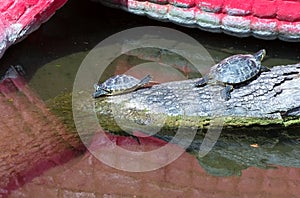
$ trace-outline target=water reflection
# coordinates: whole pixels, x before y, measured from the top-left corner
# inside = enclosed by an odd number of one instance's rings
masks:
[[[241,175],[243,170],[252,167],[257,167],[265,169],[276,168],[277,166],[292,167],[300,168],[300,158],[298,157],[300,152],[299,132],[300,128],[292,128],[288,131],[279,129],[267,130],[252,130],[250,131],[246,129],[241,132],[232,132],[223,130],[220,138],[210,153],[206,156],[202,158],[197,158],[202,167],[209,173],[213,175],[220,176]],[[190,152],[195,153],[201,142],[201,138],[194,141],[190,148]]]

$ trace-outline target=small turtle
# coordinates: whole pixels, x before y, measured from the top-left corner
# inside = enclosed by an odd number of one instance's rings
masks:
[[[222,83],[225,87],[221,92],[221,97],[226,100],[228,100],[231,98],[230,93],[233,89],[233,85],[240,84],[252,79],[261,72],[268,71],[270,70],[266,67],[261,65],[261,62],[267,52],[263,49],[252,55],[250,54],[240,54],[231,56],[223,60],[219,63],[215,65],[210,69],[210,73],[202,78],[197,82],[196,82],[195,86],[203,86],[209,82],[216,83]]]
[[[118,75],[110,78],[103,83],[101,84],[94,84],[95,91],[92,96],[95,98],[102,96],[109,95],[114,95],[121,94],[133,91],[144,86],[146,84],[151,80],[151,76],[149,75],[145,76],[144,78],[140,80],[131,76],[122,74],[123,75]]]

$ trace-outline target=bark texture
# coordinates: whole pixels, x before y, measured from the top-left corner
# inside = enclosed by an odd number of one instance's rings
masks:
[[[300,110],[300,64],[294,64],[296,65],[278,66],[273,67],[270,71],[261,73],[257,78],[243,85],[236,86],[231,93],[231,100],[225,101],[221,98],[220,92],[224,87],[220,85],[213,84],[209,84],[203,87],[195,87],[194,84],[198,79],[172,82],[155,85],[150,88],[140,89],[131,93],[97,99],[95,101],[95,110],[99,116],[107,115],[111,117],[129,120],[141,125],[147,125],[152,122],[155,126],[155,121],[161,118],[158,116],[165,116],[176,119],[185,117],[204,118],[223,117],[232,123],[234,119],[240,119],[240,125],[246,126],[255,120],[255,124],[260,124],[264,125],[269,123],[283,124],[287,125],[299,122]]]

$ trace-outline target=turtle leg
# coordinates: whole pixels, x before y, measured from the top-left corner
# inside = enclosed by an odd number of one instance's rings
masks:
[[[206,83],[207,85],[207,83],[209,79],[208,75],[205,76],[195,83],[196,88],[197,87],[204,86]]]
[[[153,78],[149,75],[146,76],[142,79],[141,80],[138,85],[139,86],[143,86],[148,83],[149,83],[149,81]]]
[[[226,101],[227,101],[231,98],[231,94],[229,93],[233,90],[233,86],[231,85],[226,85],[226,86],[221,92],[221,97]]]
[[[100,91],[110,93],[111,95],[112,92],[113,91],[102,88],[102,86],[96,83],[94,84],[94,88],[96,92]]]
[[[259,70],[262,72],[266,72],[271,70],[267,67],[262,65],[261,65],[261,69]]]

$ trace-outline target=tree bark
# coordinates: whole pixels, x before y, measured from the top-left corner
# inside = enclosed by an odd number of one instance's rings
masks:
[[[300,94],[299,90],[300,80],[299,76],[300,64],[284,66],[276,66],[268,72],[264,72],[255,79],[247,84],[235,88],[231,94],[232,98],[227,101],[222,100],[219,93],[224,87],[217,85],[209,85],[202,87],[195,87],[194,83],[197,79],[164,83],[125,94],[93,99],[90,91],[84,90],[79,93],[73,92],[72,110],[77,130],[85,146],[103,144],[102,140],[97,141],[96,135],[98,122],[106,131],[120,135],[126,135],[131,134],[138,137],[144,135],[151,135],[180,146],[184,148],[197,158],[202,167],[211,174],[222,176],[229,175],[239,175],[242,170],[250,166],[268,168],[272,165],[295,167],[300,167],[298,158],[299,148],[299,128],[285,128],[289,126],[299,124],[299,108]],[[63,119],[64,124],[68,122],[66,113],[71,113],[71,108],[63,105],[69,103],[71,95],[67,94],[56,98],[50,106],[56,112],[62,112],[58,116]],[[203,155],[207,150],[209,155]]]
[[[194,84],[198,79],[191,79],[189,80],[164,83],[147,88],[140,89],[130,93],[96,99],[94,109],[100,118],[104,116],[105,125],[114,120],[122,120],[128,124],[141,125],[151,125],[157,127],[160,119],[167,118],[166,127],[177,127],[179,119],[188,126],[206,127],[207,121],[217,117],[223,117],[225,126],[229,127],[236,126],[240,127],[254,125],[273,125],[286,126],[295,124],[299,124],[300,108],[300,63],[295,65],[279,66],[273,67],[270,71],[262,73],[252,80],[245,84],[236,86],[231,93],[231,99],[225,102],[220,96],[220,92],[224,87],[220,85],[213,84],[209,84],[203,87],[195,87]],[[107,121],[108,118],[113,120]]]

